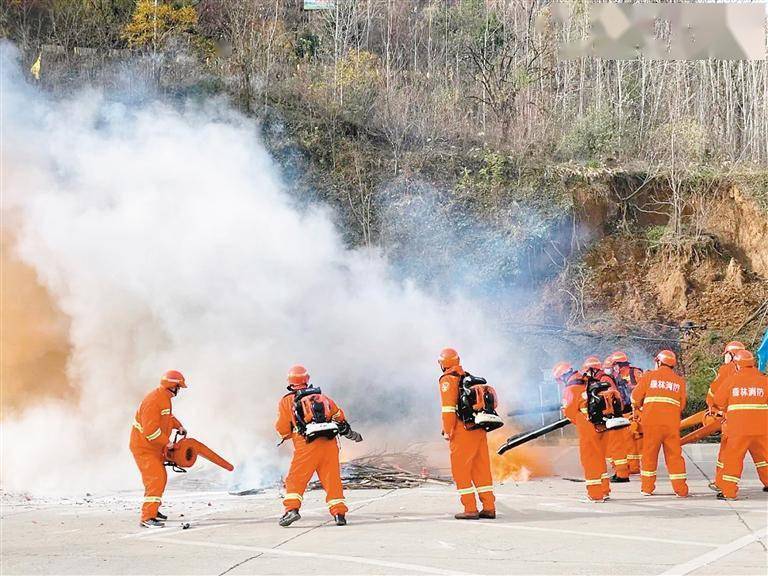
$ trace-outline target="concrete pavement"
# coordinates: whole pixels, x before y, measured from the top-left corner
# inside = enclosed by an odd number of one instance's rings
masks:
[[[462,522],[451,519],[459,504],[452,487],[428,484],[418,489],[348,491],[350,509],[347,527],[337,527],[330,522],[321,492],[307,493],[300,521],[286,529],[276,523],[281,510],[278,492],[274,490],[253,496],[234,497],[223,491],[169,490],[163,508],[173,521],[164,529],[149,530],[138,527],[138,493],[98,496],[65,501],[4,495],[2,518],[2,574],[575,574],[767,574],[766,529],[768,522],[768,494],[763,492],[749,464],[740,501],[718,502],[706,485],[716,446],[685,447],[692,495],[688,500],[675,498],[664,474],[660,474],[657,495],[641,498],[638,481],[613,487],[612,501],[602,504],[586,503],[583,484],[556,477],[498,486],[498,520]],[[575,448],[568,448],[562,458],[572,461]],[[193,527],[183,531],[178,522],[190,521]]]

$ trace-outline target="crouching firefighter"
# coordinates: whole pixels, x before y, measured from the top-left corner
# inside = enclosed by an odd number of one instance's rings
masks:
[[[131,433],[129,446],[140,472],[145,489],[140,524],[144,527],[163,527],[167,517],[159,511],[167,479],[165,464],[166,454],[173,446],[170,437],[172,430],[176,428],[183,437],[187,433],[184,427],[172,414],[171,399],[177,395],[180,388],[187,388],[184,377],[179,371],[172,370],[165,373],[161,379],[160,386],[149,393],[143,400],[135,416]]]
[[[340,472],[338,434],[357,442],[362,441],[362,436],[350,428],[344,413],[331,398],[322,394],[318,387],[309,387],[309,374],[303,366],[296,365],[290,368],[287,378],[289,392],[279,401],[278,416],[275,427],[282,442],[291,437],[294,445],[294,453],[288,474],[285,479],[284,514],[278,522],[285,528],[300,518],[299,510],[303,499],[303,494],[312,476],[316,472],[320,482],[326,492],[326,501],[337,526],[346,525],[346,514],[348,509],[345,503]]]
[[[450,444],[451,471],[465,511],[455,515],[455,519],[494,519],[496,515],[489,452],[486,435],[488,431],[501,427],[503,423],[496,413],[497,399],[495,390],[487,384],[485,379],[470,375],[461,367],[459,355],[454,349],[444,348],[441,353],[438,361],[443,373],[439,380],[442,406],[442,435]],[[482,510],[478,511],[475,492],[480,499]]]

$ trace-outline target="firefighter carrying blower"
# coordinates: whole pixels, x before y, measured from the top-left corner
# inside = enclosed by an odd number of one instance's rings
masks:
[[[319,388],[309,386],[310,375],[303,366],[297,365],[290,368],[287,378],[289,392],[279,401],[278,416],[275,427],[282,442],[291,437],[294,445],[294,453],[288,474],[285,479],[284,515],[278,520],[281,526],[286,527],[300,519],[299,511],[307,485],[315,471],[327,495],[326,500],[330,513],[338,526],[346,525],[346,514],[348,509],[345,503],[340,472],[338,434],[356,442],[362,441],[362,436],[351,429],[344,413],[331,398],[322,394]]]
[[[565,417],[576,426],[579,439],[579,454],[584,473],[588,499],[592,502],[604,502],[609,498],[610,488],[606,465],[607,439],[606,430],[615,430],[628,426],[630,422],[622,416],[622,405],[619,394],[606,381],[586,375],[576,370],[568,362],[560,362],[553,367],[552,375],[556,380],[564,384],[563,408]]]
[[[441,351],[438,362],[443,373],[439,380],[442,410],[442,435],[450,444],[451,471],[465,511],[454,515],[456,519],[472,520],[481,518],[493,520],[496,516],[489,452],[486,433],[504,425],[496,412],[497,398],[495,390],[487,384],[485,379],[471,375],[462,368],[458,353],[453,348],[446,348]],[[478,511],[475,492],[480,500],[483,509]]]
[[[140,472],[145,489],[140,524],[144,527],[163,527],[167,518],[159,509],[167,480],[165,463],[168,450],[173,450],[173,443],[170,438],[172,429],[177,429],[182,436],[186,436],[186,430],[176,417],[172,415],[171,399],[178,394],[179,389],[187,387],[184,376],[176,370],[170,370],[162,376],[159,387],[150,392],[143,400],[135,416],[131,433],[129,446]]]

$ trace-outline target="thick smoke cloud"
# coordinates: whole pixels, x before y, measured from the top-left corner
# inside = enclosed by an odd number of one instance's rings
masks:
[[[218,100],[203,104],[170,104],[155,100],[130,104],[96,89],[53,100],[24,82],[15,48],[2,43],[3,205],[6,226],[12,226],[18,257],[31,266],[69,320],[71,354],[67,377],[79,394],[70,401],[44,403],[4,422],[2,486],[10,490],[59,491],[136,488],[138,479],[126,444],[136,406],[167,368],[182,369],[190,386],[175,402],[174,411],[194,435],[238,464],[258,456],[266,468],[277,461],[272,424],[288,366],[299,361],[308,366],[314,381],[346,408],[353,423],[373,446],[385,442],[433,439],[439,436],[436,352],[445,345],[457,346],[467,361],[508,396],[512,393],[515,364],[506,342],[472,302],[455,291],[437,297],[396,275],[379,251],[346,249],[325,207],[295,207],[259,137],[258,126]]]

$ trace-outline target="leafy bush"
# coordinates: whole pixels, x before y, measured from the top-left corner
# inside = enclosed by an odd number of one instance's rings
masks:
[[[618,145],[618,138],[617,129],[612,117],[609,113],[593,111],[586,115],[577,119],[570,130],[564,135],[557,150],[557,154],[565,159],[574,159],[584,161],[599,160],[611,155]]]

